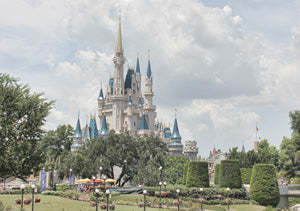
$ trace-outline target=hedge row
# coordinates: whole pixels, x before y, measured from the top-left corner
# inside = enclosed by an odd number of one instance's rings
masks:
[[[186,186],[188,187],[209,187],[209,182],[208,165],[207,161],[193,161],[189,163],[187,174],[186,182]]]
[[[261,205],[266,206],[270,205],[275,207],[279,202],[279,191],[277,179],[276,174],[275,166],[271,164],[255,164],[253,168],[253,169],[250,186],[250,193],[251,199],[252,199],[260,203]]]
[[[183,177],[182,184],[185,185],[186,183],[187,174],[188,168],[188,164],[187,162],[184,166],[183,173]]]
[[[242,184],[250,184],[252,171],[252,168],[242,168],[240,169],[241,173]]]
[[[220,173],[220,164],[216,164],[215,166],[214,179],[214,183],[215,185],[219,185]]]
[[[221,161],[220,172],[220,187],[238,188],[242,188],[241,173],[238,160],[223,160]]]
[[[200,188],[191,187],[193,188],[182,187],[184,186],[177,187],[176,186],[172,187],[167,187],[166,192],[167,190],[168,194],[167,197],[172,198],[176,198],[177,196],[176,190],[180,188],[180,196],[183,197],[197,198],[203,197],[208,200],[212,200],[214,199],[227,197],[227,193],[226,188],[203,188],[203,190],[201,193]],[[231,198],[247,200],[249,200],[249,195],[245,189],[241,188],[242,189],[232,189],[228,192],[228,196]],[[150,196],[155,196],[155,192],[159,192],[160,189],[158,185],[157,187],[149,187],[145,188]]]

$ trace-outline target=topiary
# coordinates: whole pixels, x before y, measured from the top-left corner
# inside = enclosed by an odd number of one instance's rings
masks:
[[[274,207],[279,203],[279,193],[278,182],[277,182],[275,166],[271,164],[255,164],[253,168],[253,169],[250,186],[250,197],[251,199],[256,201],[260,204],[264,206],[266,206],[270,205]]]
[[[208,163],[205,161],[193,161],[189,163],[187,174],[186,185],[188,187],[209,187],[209,182],[208,167]]]
[[[183,172],[183,176],[182,183],[183,184],[185,185],[186,184],[187,172],[188,168],[188,164],[187,162],[184,166]]]
[[[241,168],[240,170],[241,172],[242,184],[250,184],[252,171],[252,168]]]
[[[221,161],[220,170],[220,187],[238,188],[242,188],[241,173],[238,160],[223,160]]]
[[[220,184],[219,180],[220,182],[220,164],[216,164],[215,166],[214,179],[214,183],[215,185],[219,185]]]

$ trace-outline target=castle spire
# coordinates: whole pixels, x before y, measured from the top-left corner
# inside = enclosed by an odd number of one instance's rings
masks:
[[[171,139],[180,139],[181,141],[181,138],[178,127],[177,118],[175,117],[174,123],[173,132],[171,136]]]
[[[117,50],[123,51],[122,42],[121,27],[121,10],[119,10],[119,24],[118,35],[117,46]]]
[[[108,135],[109,132],[108,131],[106,121],[106,117],[104,114],[102,124],[100,132],[100,135]]]
[[[147,74],[148,79],[152,78],[151,77],[151,73],[152,75],[151,71],[150,58],[150,49],[148,49],[148,61]]]
[[[139,52],[137,52],[137,56],[136,69],[136,74],[140,74],[140,70],[139,57]]]
[[[80,112],[78,112],[78,117],[76,127],[76,129],[73,137],[76,138],[82,138],[82,134],[81,129],[79,115],[80,117]]]

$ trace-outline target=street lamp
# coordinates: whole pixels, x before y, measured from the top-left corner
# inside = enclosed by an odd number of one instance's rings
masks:
[[[230,187],[226,188],[227,194],[227,199],[228,211],[229,209],[229,204],[230,204],[228,196],[229,194],[230,188],[228,188]]]
[[[179,197],[180,189],[177,189],[176,192],[177,192],[178,200],[178,211],[179,211],[180,204]]]
[[[23,197],[25,185],[23,183],[20,188],[21,190],[21,209],[23,209]]]
[[[161,190],[162,182],[159,182],[160,190],[160,199],[159,208],[162,208],[161,199]]]
[[[167,183],[167,182],[166,181],[162,184],[164,184],[165,192],[165,199],[167,195],[166,187]]]
[[[104,174],[103,178],[104,182],[104,193],[106,189],[106,185],[105,181],[107,178]]]
[[[163,167],[161,166],[159,167],[160,175],[160,182],[162,179],[162,171]]]
[[[98,201],[99,193],[99,189],[94,190],[96,191],[96,211],[98,211]]]
[[[95,176],[92,176],[93,182],[93,195],[95,195],[95,178],[96,180]]]
[[[108,211],[108,207],[109,201],[110,190],[108,190],[110,189],[106,190],[106,193],[105,191],[107,198],[107,208],[106,206],[107,210]]]
[[[146,200],[147,190],[143,190],[144,200],[144,211],[146,211]]]
[[[201,198],[199,201],[201,205],[201,211],[203,210],[203,205],[204,201],[203,194],[203,188],[200,188]]]
[[[100,181],[101,179],[101,173],[103,168],[102,167],[102,166],[99,167],[100,173]]]
[[[72,168],[69,169],[70,173],[69,184],[71,190],[71,184],[72,172]]]
[[[32,184],[31,188],[32,186],[32,211],[34,211],[34,194],[35,184]]]

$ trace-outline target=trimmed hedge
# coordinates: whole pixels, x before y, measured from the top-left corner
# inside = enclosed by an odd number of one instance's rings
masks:
[[[242,184],[250,184],[252,171],[252,168],[241,168],[240,170],[241,172]]]
[[[214,177],[214,183],[215,185],[219,185],[220,181],[219,183],[220,179],[220,164],[216,164],[215,166]]]
[[[250,186],[250,197],[261,205],[266,206],[270,205],[274,207],[279,204],[279,193],[278,182],[277,182],[275,166],[271,164],[255,164],[253,168],[253,169]]]
[[[197,200],[200,198],[204,197],[206,199],[205,200],[226,199],[227,197],[227,193],[226,188],[203,188],[203,192],[200,192],[200,188],[196,187],[189,188],[181,186],[167,186],[166,192],[167,191],[168,193],[167,198],[177,198],[177,194],[175,190],[180,189],[180,197],[194,198]],[[247,200],[251,199],[250,198],[248,192],[243,188],[239,189],[231,189],[228,193],[228,197],[236,199]],[[147,192],[149,196],[155,196],[155,192],[159,192],[160,189],[159,186],[155,186],[157,187],[146,187]]]
[[[187,174],[186,182],[186,186],[188,187],[209,187],[209,182],[208,165],[207,161],[193,161],[189,163]]]
[[[183,173],[183,177],[182,184],[185,185],[186,183],[187,174],[188,168],[188,164],[187,162],[184,166]]]
[[[220,172],[220,187],[239,188],[243,187],[242,186],[241,173],[238,160],[223,160],[221,161]]]

